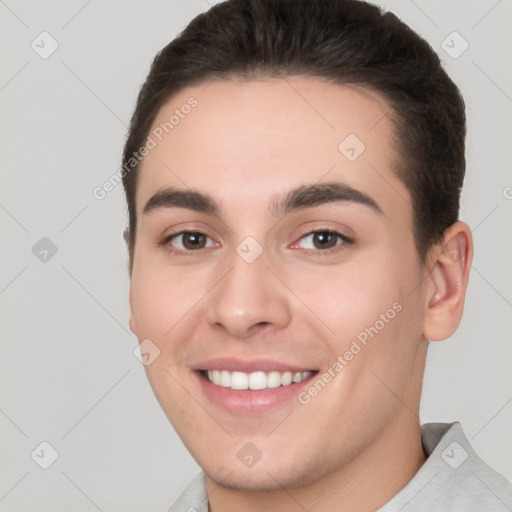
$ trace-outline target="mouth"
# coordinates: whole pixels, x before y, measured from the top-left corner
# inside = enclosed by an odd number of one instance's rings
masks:
[[[259,368],[251,364],[246,372],[234,365],[224,365],[220,364],[215,367],[195,369],[192,373],[196,376],[196,382],[201,393],[206,400],[217,409],[232,416],[241,417],[260,416],[271,413],[295,402],[298,406],[298,395],[306,387],[310,385],[311,381],[319,370],[305,370],[301,368],[287,368],[275,369],[275,364],[267,365],[271,368]],[[221,367],[230,366],[229,370]]]

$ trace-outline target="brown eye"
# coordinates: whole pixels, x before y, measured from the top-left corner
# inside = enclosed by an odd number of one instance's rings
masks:
[[[197,250],[213,246],[212,240],[205,234],[200,232],[184,231],[185,232],[178,233],[171,236],[166,239],[165,243],[170,245],[174,249],[178,251],[184,252]]]
[[[346,243],[349,244],[353,242],[350,238],[335,231],[325,230],[319,230],[306,234],[300,239],[299,244],[301,248],[311,250],[329,250]]]
[[[183,242],[183,246],[187,249],[192,250],[201,248],[205,247],[206,243],[206,236],[201,233],[190,232],[186,233],[183,233],[182,238]]]
[[[337,246],[339,236],[331,232],[323,231],[321,232],[317,232],[313,234],[313,243],[317,249],[328,249]]]

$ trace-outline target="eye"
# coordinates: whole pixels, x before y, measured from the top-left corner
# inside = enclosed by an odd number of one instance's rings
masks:
[[[345,243],[352,243],[353,241],[347,236],[335,231],[329,230],[317,230],[319,231],[314,231],[303,236],[297,243],[301,248],[311,250],[327,250],[332,249]]]
[[[188,252],[213,246],[215,245],[209,236],[201,232],[189,231],[185,231],[168,236],[163,243],[166,245],[170,245],[172,249],[178,252]]]

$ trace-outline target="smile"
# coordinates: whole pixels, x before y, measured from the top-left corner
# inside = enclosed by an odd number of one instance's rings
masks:
[[[266,372],[262,371],[257,371],[249,373],[238,371],[216,370],[204,370],[200,373],[209,381],[215,385],[236,390],[260,390],[276,388],[283,386],[289,386],[295,383],[299,383],[306,379],[311,375],[312,371],[298,372],[293,372],[287,371],[283,372],[275,371]]]
[[[213,357],[199,361],[195,361],[191,366],[193,381],[197,387],[198,392],[213,406],[236,417],[251,416],[256,416],[270,413],[286,405],[297,404],[297,395],[304,390],[319,371],[317,366],[305,365],[301,362],[286,360],[286,354],[274,359],[254,357],[250,359],[235,357]]]

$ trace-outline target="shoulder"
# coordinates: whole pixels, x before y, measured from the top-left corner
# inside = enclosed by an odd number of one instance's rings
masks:
[[[428,456],[427,460],[407,486],[379,511],[388,512],[413,510],[417,512],[435,510],[439,512],[457,511],[494,512],[512,510],[512,484],[504,477],[486,464],[474,451],[464,433],[460,422],[450,424],[432,423],[422,425],[422,443]]]

